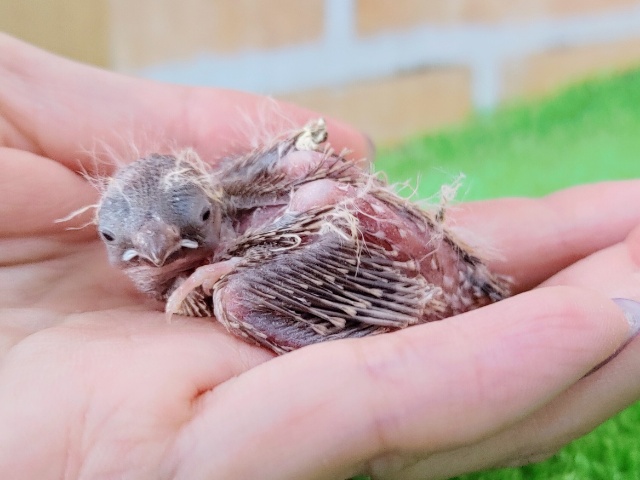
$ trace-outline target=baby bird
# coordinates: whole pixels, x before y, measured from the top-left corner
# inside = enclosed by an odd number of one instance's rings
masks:
[[[122,269],[140,290],[165,302],[168,315],[214,316],[234,334],[281,354],[316,342],[388,332],[419,323],[437,320],[500,300],[510,293],[507,279],[491,273],[474,251],[445,227],[439,214],[433,214],[396,195],[382,180],[362,170],[352,161],[324,146],[327,136],[325,124],[320,119],[266,147],[210,168],[190,149],[177,155],[151,155],[126,166],[111,179],[98,207],[97,225],[112,264]]]

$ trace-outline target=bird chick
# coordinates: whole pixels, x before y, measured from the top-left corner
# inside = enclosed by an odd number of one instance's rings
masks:
[[[136,161],[116,175],[103,196],[98,213],[99,232],[107,247],[110,261],[127,273],[141,290],[165,301],[168,314],[214,316],[234,334],[281,354],[306,345],[334,339],[382,333],[455,315],[504,298],[509,292],[507,279],[491,272],[472,249],[445,227],[440,213],[433,214],[398,196],[384,181],[360,169],[354,162],[322,145],[328,136],[322,119],[266,147],[237,158],[228,159],[215,168],[208,167],[190,150],[177,156],[155,154]]]

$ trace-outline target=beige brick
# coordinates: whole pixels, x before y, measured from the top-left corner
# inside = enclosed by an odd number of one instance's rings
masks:
[[[546,11],[553,15],[565,16],[570,15],[595,13],[603,11],[618,9],[640,4],[639,0],[544,0]]]
[[[533,18],[566,16],[591,13],[636,5],[640,4],[640,0],[427,0],[357,0],[357,31],[363,35],[373,34],[382,31],[416,27],[422,24],[433,23],[493,22],[511,20],[525,21]]]
[[[596,13],[606,11],[612,11],[634,5],[640,5],[640,0],[511,0],[483,0],[479,1],[471,0],[465,0],[461,9],[461,16],[464,21],[496,22],[508,20],[525,21],[540,18],[558,18]]]
[[[234,53],[246,49],[266,49],[318,40],[323,33],[324,19],[323,0],[134,0],[111,0],[114,29],[113,34],[115,66],[120,69],[138,68],[169,60],[184,59],[207,52]]]
[[[323,114],[344,120],[368,133],[376,143],[392,143],[415,134],[440,128],[462,120],[471,112],[470,75],[465,68],[452,68],[433,69],[401,75],[396,77],[354,84],[342,88],[322,89],[286,95],[281,98],[311,109]]]
[[[505,66],[503,79],[504,89],[503,99],[508,99],[545,94],[567,84],[584,79],[602,72],[610,72],[621,71],[640,65],[640,38],[604,44],[557,49],[522,59],[514,59]]]
[[[35,0],[0,0],[0,30],[53,52],[78,60],[102,66],[109,66],[109,20],[107,0],[51,0],[47,1]]]
[[[359,34],[367,35],[386,30],[409,28],[425,23],[453,22],[459,20],[464,0],[433,0],[429,1],[419,0],[398,0],[394,1],[384,0],[357,0],[356,8],[357,16],[357,29]]]
[[[461,17],[463,21],[474,22],[483,22],[488,23],[512,20],[519,21],[540,18],[547,15],[548,0],[484,0],[477,2],[471,0],[461,2],[465,4],[461,9]]]

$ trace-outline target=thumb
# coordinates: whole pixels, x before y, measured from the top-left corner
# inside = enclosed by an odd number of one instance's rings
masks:
[[[347,477],[371,469],[383,474],[398,466],[375,460],[391,452],[405,454],[416,462],[416,453],[423,455],[473,442],[510,425],[544,405],[604,360],[626,341],[630,328],[621,311],[610,301],[575,289],[560,287],[533,291],[457,317],[381,336],[323,344],[301,350],[258,366],[205,396],[200,411],[178,438],[174,459],[179,458],[180,477],[198,479],[215,470],[220,477],[278,479]],[[242,455],[254,444],[250,462]]]

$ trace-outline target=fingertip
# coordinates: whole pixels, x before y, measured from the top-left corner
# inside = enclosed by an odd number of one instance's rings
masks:
[[[595,347],[594,353],[600,349],[605,358],[625,344],[633,333],[633,322],[638,321],[637,312],[625,311],[629,304],[629,301],[624,306],[611,300],[604,295],[586,288],[570,286],[552,286],[537,289],[531,292],[551,299],[553,307],[557,309],[560,315],[565,315],[573,328],[580,329],[587,333],[587,339],[592,340]]]
[[[612,300],[622,311],[626,320],[627,320],[629,326],[628,339],[631,339],[638,335],[640,331],[640,302],[626,298],[614,298]]]
[[[346,123],[339,120],[331,119],[326,119],[329,126],[329,142],[338,153],[342,149],[347,149],[351,157],[357,160],[362,160],[364,164],[369,164],[374,162],[377,149],[371,137]]]

